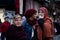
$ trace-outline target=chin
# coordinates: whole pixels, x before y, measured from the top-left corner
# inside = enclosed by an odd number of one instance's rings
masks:
[[[15,25],[18,26],[23,26],[21,25]]]

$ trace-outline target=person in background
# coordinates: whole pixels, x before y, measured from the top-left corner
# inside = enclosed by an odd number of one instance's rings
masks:
[[[1,40],[5,40],[5,34],[10,25],[10,23],[8,21],[8,17],[5,17],[4,20],[5,20],[2,24],[1,30],[2,32],[1,36]]]
[[[6,33],[6,40],[29,40],[28,37],[27,32],[26,34],[24,27],[23,29],[22,21],[22,17],[18,14],[17,13],[13,19],[14,24],[10,25],[9,28]]]
[[[23,16],[22,19],[24,22],[26,20],[25,16]]]
[[[2,25],[1,18],[0,20],[0,38],[1,36],[1,29]]]
[[[1,29],[2,23],[0,18],[0,20],[0,31],[1,33]]]
[[[28,9],[24,14],[26,18],[26,19],[23,23],[23,25],[25,29],[28,34],[29,38],[29,40],[42,40],[42,33],[41,29],[38,25],[38,22],[36,16],[37,18],[36,13],[38,12],[34,9]]]
[[[60,23],[59,22],[60,20],[56,19],[55,18],[54,25],[54,26],[56,30],[55,34],[58,35],[60,35]]]
[[[54,27],[53,22],[51,18],[49,18],[48,13],[48,12],[47,8],[43,7],[40,7],[38,15],[39,18],[38,19],[39,24],[43,32],[43,40],[53,40],[54,32]]]

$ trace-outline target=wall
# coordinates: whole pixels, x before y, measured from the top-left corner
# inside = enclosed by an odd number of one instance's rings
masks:
[[[20,5],[19,13],[22,14],[23,14],[23,0],[19,0],[19,5],[20,3],[19,7]]]
[[[34,8],[33,9],[37,10],[37,14],[38,14],[38,10],[40,7],[39,3],[35,1],[32,0],[28,1],[30,0],[26,0],[26,10],[30,9]]]
[[[0,9],[0,18],[3,23],[4,21],[4,16],[3,18],[4,10],[6,9]]]

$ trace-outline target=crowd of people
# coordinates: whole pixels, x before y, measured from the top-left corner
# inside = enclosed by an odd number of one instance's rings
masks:
[[[26,19],[23,21],[21,15],[17,14],[14,16],[13,20],[13,24],[11,24],[6,20],[8,20],[6,16],[5,21],[6,22],[1,23],[0,21],[1,25],[0,23],[0,32],[2,33],[1,36],[1,40],[5,40],[6,37],[6,40],[53,40],[54,34],[54,28],[53,19],[50,17],[49,17],[47,8],[43,7],[40,7],[38,10],[38,15],[36,15],[37,11],[34,9],[28,9],[24,14],[24,15]]]

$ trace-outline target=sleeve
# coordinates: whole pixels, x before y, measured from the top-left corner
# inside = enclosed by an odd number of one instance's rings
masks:
[[[37,30],[37,34],[38,40],[42,40],[42,31],[40,27],[38,27]]]
[[[47,21],[44,23],[44,36],[47,37],[52,37],[52,30],[51,32],[52,28],[52,25],[50,21],[49,20],[45,20]]]

